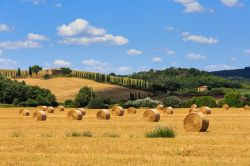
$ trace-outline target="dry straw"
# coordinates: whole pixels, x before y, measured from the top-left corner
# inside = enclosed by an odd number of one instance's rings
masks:
[[[59,106],[57,107],[59,111],[64,111],[64,106]]]
[[[221,107],[225,110],[229,110],[230,106],[227,104],[225,104]]]
[[[47,111],[48,107],[46,106],[41,106],[41,110],[43,111]]]
[[[128,114],[136,114],[137,112],[136,108],[132,107],[129,107],[127,110]]]
[[[80,108],[77,110],[81,111],[82,115],[85,116],[86,114],[86,110],[84,108]]]
[[[164,106],[162,104],[158,104],[156,107],[156,110],[161,111],[159,110],[163,110]]]
[[[102,120],[109,120],[110,118],[110,112],[109,111],[104,109],[105,110],[102,110],[98,111],[96,115],[97,119]]]
[[[48,107],[47,111],[48,109],[48,113],[54,113],[54,107]]]
[[[207,130],[209,126],[209,121],[205,116],[203,113],[199,112],[195,113],[191,113],[186,116],[183,123],[184,123],[184,127],[185,131],[190,132],[203,132]]]
[[[120,106],[115,105],[115,106],[112,107],[111,111],[112,115],[119,116],[123,116],[124,114],[124,109]]]
[[[73,110],[69,111],[67,115],[68,119],[73,120],[82,120],[82,112],[78,110]]]
[[[154,109],[148,109],[144,112],[143,116],[144,120],[152,122],[158,122],[160,119],[160,114],[158,110]]]
[[[171,107],[166,107],[164,108],[163,109],[163,113],[166,114],[173,114],[173,108]]]
[[[33,114],[33,118],[38,121],[45,121],[47,117],[46,113],[43,111],[35,111]]]
[[[190,108],[189,111],[189,113],[196,112],[197,112],[199,111],[195,108]]]
[[[21,109],[19,112],[19,116],[29,116],[30,115],[30,111]]]
[[[244,108],[244,110],[250,110],[250,106],[249,105],[245,105]]]
[[[199,107],[195,104],[193,104],[192,103],[191,108],[197,109]]]
[[[202,106],[204,107],[199,108],[199,112],[201,112],[205,114],[211,114],[211,112],[212,112],[210,108],[208,107]]]

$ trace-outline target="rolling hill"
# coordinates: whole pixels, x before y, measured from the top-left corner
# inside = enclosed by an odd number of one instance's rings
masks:
[[[227,70],[216,71],[212,72],[211,73],[217,76],[226,77],[237,77],[250,78],[250,67],[246,67],[243,69]]]
[[[140,91],[141,97],[143,97],[148,96],[149,92],[131,89],[115,85],[109,84],[100,83],[92,80],[84,79],[69,77],[58,77],[47,80],[34,78],[26,78],[18,79],[18,81],[24,81],[29,85],[36,85],[42,88],[50,89],[52,93],[56,95],[58,102],[62,102],[69,99],[74,99],[76,95],[81,87],[86,86],[92,87],[95,93],[100,96],[109,97],[114,100],[117,101],[123,99],[128,99],[130,93],[139,93]]]

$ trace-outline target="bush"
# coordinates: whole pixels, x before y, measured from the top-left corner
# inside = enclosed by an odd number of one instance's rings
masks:
[[[43,76],[45,80],[46,80],[50,79],[50,75],[48,74],[46,74]]]
[[[65,100],[64,105],[64,106],[68,108],[72,108],[76,107],[75,102],[72,100]]]
[[[140,99],[132,101],[130,100],[125,103],[126,107],[133,107],[137,108],[144,107],[155,108],[158,104],[162,104],[161,102],[157,100],[153,100],[149,97],[147,97],[143,99]]]
[[[220,108],[225,104],[226,104],[224,99],[219,99],[217,105],[218,108]]]
[[[18,106],[27,107],[34,107],[38,106],[38,104],[35,100],[31,99],[27,99],[29,100],[22,102],[18,104]]]
[[[196,104],[198,107],[204,106],[211,107],[215,107],[217,106],[216,101],[213,97],[209,96],[205,96],[203,97],[196,97],[192,98],[192,104]]]
[[[76,107],[84,107],[88,105],[90,100],[95,97],[95,93],[93,92],[92,88],[88,87],[89,86],[84,86],[83,89],[82,87],[76,97],[75,102]]]
[[[94,109],[105,108],[109,108],[109,106],[111,103],[111,102],[109,98],[97,97],[92,99],[91,99],[88,105],[88,108]]]
[[[65,133],[66,137],[92,137],[92,132],[88,130],[86,131],[81,132],[75,131]]]
[[[63,68],[60,68],[62,72],[62,74],[67,75],[67,74],[71,74],[72,70],[69,68],[61,67]]]
[[[119,138],[121,136],[117,133],[113,132],[106,132],[104,133],[103,134],[104,137]]]
[[[181,100],[179,106],[179,108],[190,108],[192,104],[194,104],[192,99],[187,99],[189,100]]]
[[[241,96],[241,93],[240,92],[235,90],[232,90],[228,92],[224,97],[225,103],[226,103],[232,107],[242,107],[244,105],[243,101],[240,100]]]
[[[156,128],[151,131],[145,133],[145,137],[150,138],[160,138],[158,137],[167,138],[174,138],[176,136],[175,132],[171,127],[163,126],[157,126]]]
[[[164,98],[163,102],[164,106],[166,106],[177,107],[175,108],[179,107],[180,103],[180,99],[178,97],[172,96],[174,97],[168,97]]]

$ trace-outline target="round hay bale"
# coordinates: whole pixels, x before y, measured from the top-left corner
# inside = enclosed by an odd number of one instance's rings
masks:
[[[86,114],[86,110],[84,108],[80,108],[77,110],[81,111],[82,115],[85,116]]]
[[[48,107],[46,106],[41,106],[41,110],[43,111],[47,111]]]
[[[190,108],[189,111],[189,113],[196,112],[197,112],[199,111],[195,108]]]
[[[29,116],[30,115],[30,111],[21,109],[19,112],[19,116]]]
[[[49,112],[47,113],[54,113],[54,107],[48,107],[47,111]]]
[[[227,104],[225,104],[221,107],[225,110],[229,110],[230,106]]]
[[[102,110],[98,111],[96,115],[97,119],[102,120],[109,120],[110,118],[110,112],[109,111],[104,109],[105,110]]]
[[[184,127],[185,131],[190,132],[203,132],[207,130],[209,126],[209,121],[202,112],[197,112],[195,113],[191,113],[186,116],[183,123],[184,125]]]
[[[156,110],[161,111],[159,110],[163,110],[164,106],[162,104],[158,104],[156,107]]]
[[[143,116],[144,120],[152,122],[158,122],[160,119],[160,114],[158,110],[154,109],[148,109],[144,112]]]
[[[245,105],[244,108],[244,110],[250,110],[250,106],[249,105]]]
[[[205,114],[211,114],[211,109],[208,107],[202,106],[204,107],[199,108],[199,112],[201,112]]]
[[[163,113],[166,114],[171,114],[172,116],[173,112],[173,108],[171,107],[165,107],[167,108],[163,108]]]
[[[64,106],[59,106],[57,107],[59,111],[64,111]]]
[[[45,121],[47,117],[46,113],[43,111],[35,111],[33,114],[33,118],[38,121]]]
[[[132,107],[129,107],[127,110],[128,114],[136,114],[137,112],[136,108]]]
[[[199,107],[195,104],[193,104],[192,103],[191,108],[197,109]]]
[[[111,113],[116,116],[123,116],[124,114],[124,109],[120,106],[113,106],[111,110]]]
[[[73,120],[82,120],[82,112],[78,110],[73,110],[69,111],[67,115],[68,119]]]

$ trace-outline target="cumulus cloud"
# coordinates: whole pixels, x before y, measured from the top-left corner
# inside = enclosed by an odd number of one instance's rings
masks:
[[[241,7],[245,5],[241,2],[239,1],[241,0],[220,0],[225,6],[230,7]]]
[[[42,4],[44,4],[48,1],[46,0],[21,0],[21,2],[29,2],[35,5]]]
[[[43,35],[39,34],[29,33],[26,38],[29,40],[45,41],[49,41],[49,38]]]
[[[133,68],[131,67],[124,66],[122,67],[118,67],[118,71],[126,73],[134,71],[133,70]]]
[[[207,44],[211,45],[212,44],[216,44],[218,43],[218,39],[217,39],[213,37],[208,37],[200,35],[194,35],[187,32],[182,32],[183,41],[189,41],[202,44]]]
[[[63,5],[60,3],[56,3],[55,6],[57,8],[63,8]]]
[[[152,62],[162,62],[164,60],[160,57],[153,57],[152,60]]]
[[[32,48],[39,48],[43,46],[38,42],[33,41],[29,40],[25,40],[23,41],[4,41],[0,42],[0,49],[11,49],[15,50],[17,49]]]
[[[0,32],[8,32],[12,30],[12,28],[5,24],[1,24],[0,22]]]
[[[97,72],[100,72],[107,73],[112,71],[112,68],[110,64],[105,62],[102,62],[97,60],[91,59],[86,59],[88,60],[83,60],[82,63],[85,67],[86,65],[86,70]]]
[[[139,50],[133,49],[131,49],[127,51],[127,54],[130,55],[141,55],[143,52]]]
[[[214,10],[212,9],[207,9],[202,6],[198,1],[199,0],[173,0],[176,2],[182,4],[185,8],[184,12],[188,13],[199,12],[207,12],[214,13]]]
[[[244,51],[245,54],[250,55],[250,49],[248,49]]]
[[[236,67],[227,65],[225,64],[211,64],[213,65],[209,65],[205,66],[205,70],[210,71],[214,71],[225,70],[229,70],[236,69]]]
[[[55,66],[60,67],[68,67],[72,65],[71,62],[63,60],[55,60],[54,63]]]
[[[128,43],[128,39],[122,36],[118,35],[116,35],[108,34],[105,29],[101,28],[98,28],[94,26],[90,25],[88,21],[83,19],[77,19],[72,22],[66,25],[67,24],[60,25],[62,26],[57,27],[57,31],[58,35],[62,36],[65,38],[58,43],[65,44],[85,45],[87,45],[97,43],[108,43],[116,45],[124,45]]]
[[[203,55],[195,53],[190,53],[185,56],[188,60],[194,61],[205,60],[208,58],[204,55]]]
[[[12,69],[17,67],[17,62],[11,59],[4,58],[0,57],[0,69]]]

